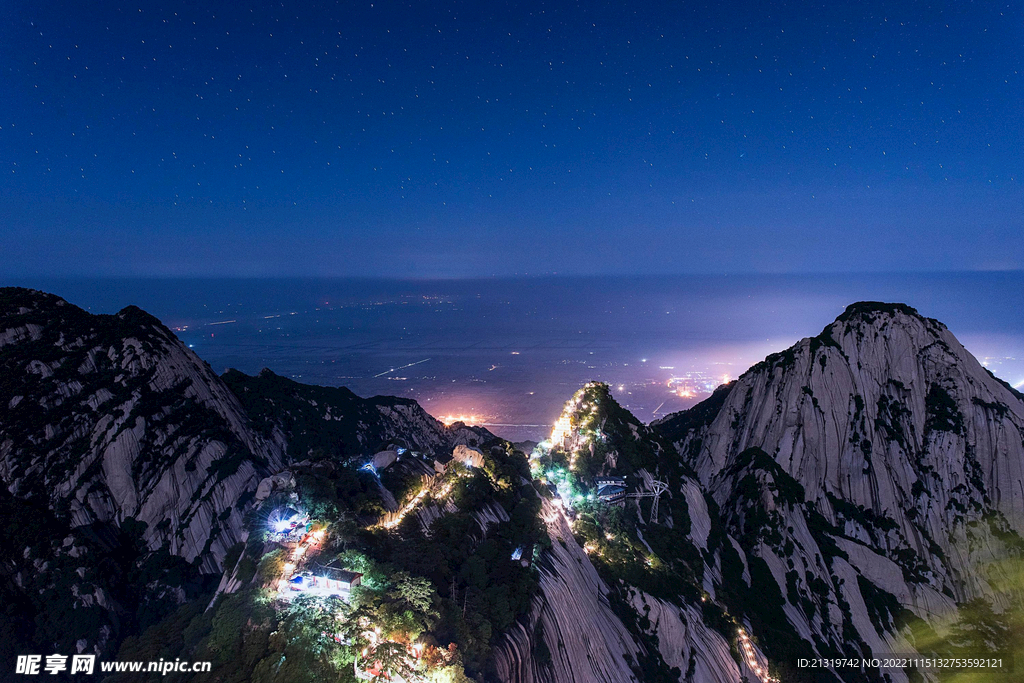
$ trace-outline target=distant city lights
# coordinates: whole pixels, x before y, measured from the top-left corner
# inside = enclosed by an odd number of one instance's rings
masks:
[[[473,414],[467,415],[461,414],[459,415],[446,415],[439,418],[441,422],[447,426],[450,426],[457,422],[461,422],[467,425],[477,425],[482,420],[477,415]]]
[[[694,398],[701,394],[711,394],[718,385],[717,379],[700,372],[692,372],[682,376],[672,376],[667,380],[666,385],[671,392],[680,398],[687,399]]]

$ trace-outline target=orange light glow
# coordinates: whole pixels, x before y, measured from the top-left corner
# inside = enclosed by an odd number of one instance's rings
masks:
[[[449,426],[457,422],[461,422],[467,425],[474,425],[478,423],[479,419],[477,415],[473,414],[467,415],[462,414],[458,415],[446,415],[439,418],[444,425]]]

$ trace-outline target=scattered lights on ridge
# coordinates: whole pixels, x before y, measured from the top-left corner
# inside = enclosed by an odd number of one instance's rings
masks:
[[[743,628],[738,628],[738,635],[740,646],[744,661],[749,668],[753,671],[761,683],[780,683],[778,679],[770,676],[766,666],[762,667],[757,658],[756,652],[751,644],[749,637]]]
[[[444,500],[452,491],[457,479],[473,476],[469,471],[461,471],[452,477],[450,468],[448,474],[425,478],[424,484],[416,495],[397,512],[388,514],[376,525],[386,530],[391,530],[400,524],[408,514],[416,509],[429,494],[435,501]]]

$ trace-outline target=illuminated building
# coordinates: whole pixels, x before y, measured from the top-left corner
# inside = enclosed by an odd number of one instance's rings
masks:
[[[605,477],[596,477],[594,481],[594,487],[598,499],[606,503],[614,503],[624,500],[626,496],[626,480],[622,477],[616,477],[609,476]]]
[[[289,582],[292,590],[309,591],[324,595],[337,595],[347,597],[352,588],[360,585],[362,574],[332,565],[324,566],[316,565],[310,571],[294,578]]]
[[[558,419],[554,425],[550,439],[551,447],[566,448],[566,441],[571,435],[571,422],[569,414],[563,413]]]

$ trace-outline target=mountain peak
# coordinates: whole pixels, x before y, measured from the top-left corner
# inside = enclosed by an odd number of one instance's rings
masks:
[[[123,338],[157,339],[166,344],[176,344],[177,340],[169,329],[156,317],[136,306],[129,305],[113,315],[92,313],[77,306],[56,295],[32,289],[17,287],[2,287],[0,291],[0,324],[10,328],[18,328],[28,325],[42,328],[51,327],[69,337],[73,336],[88,337],[106,343],[113,343]]]
[[[65,300],[56,295],[32,289],[20,287],[0,287],[0,316],[14,315],[42,309],[46,309],[56,306],[64,306],[68,305]]]
[[[985,578],[992,558],[1017,554],[1024,526],[1024,404],[1008,385],[990,374],[941,323],[902,303],[858,302],[851,305],[816,337],[807,338],[753,366],[730,386],[689,411],[667,417],[654,425],[696,472],[732,541],[721,556],[723,585],[750,585],[751,592],[742,600],[724,590],[722,596],[732,613],[746,613],[776,662],[803,655],[778,649],[781,629],[764,636],[768,622],[813,635],[818,650],[885,649],[884,632],[890,628],[874,607],[881,599],[924,621],[955,612],[956,604],[993,594],[998,589]],[[821,606],[803,597],[821,595]]]
[[[842,314],[837,317],[833,324],[842,323],[847,325],[866,324],[870,325],[887,318],[897,319],[907,317],[915,319],[930,327],[938,329],[945,329],[944,325],[937,320],[923,316],[915,308],[903,303],[894,303],[875,301],[860,301],[848,305]]]
[[[156,317],[135,305],[129,305],[117,312],[114,317],[121,323],[120,328],[127,332],[133,328],[141,331],[154,328],[168,337],[173,337],[173,333]]]

